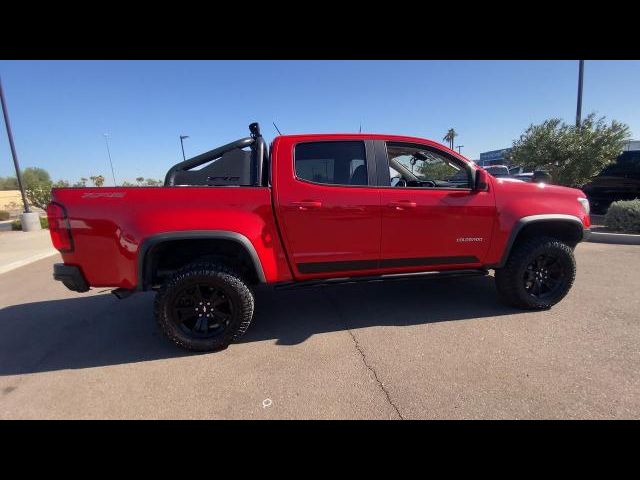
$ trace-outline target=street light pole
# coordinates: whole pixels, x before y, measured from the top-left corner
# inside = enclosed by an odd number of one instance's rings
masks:
[[[458,150],[459,154],[461,154],[461,148],[465,147],[463,146],[465,145],[459,145],[455,147],[459,149]]]
[[[14,143],[6,103],[1,80],[0,78],[0,97],[6,129],[15,168],[17,180],[22,197],[24,208],[24,213],[31,213],[31,211],[28,203],[23,185],[18,159]]]
[[[183,161],[187,161],[186,160],[184,149],[183,140],[187,138],[189,138],[189,136],[184,135],[180,135],[180,139],[183,156]]]
[[[116,182],[115,175],[109,148],[108,137],[109,135],[106,133],[104,133],[105,142],[107,150],[108,156],[113,178],[114,186],[117,186]]]
[[[583,84],[584,60],[579,60],[579,68],[578,91],[577,105],[576,120],[576,127],[580,128],[581,122],[582,98]]]

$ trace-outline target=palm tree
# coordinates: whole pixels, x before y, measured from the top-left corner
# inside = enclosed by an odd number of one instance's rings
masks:
[[[105,179],[102,175],[97,175],[99,176],[91,176],[90,179],[94,185],[94,186],[98,187],[102,187],[104,183]]]
[[[443,139],[443,140],[448,142],[449,144],[450,149],[453,149],[454,141],[455,137],[459,135],[455,132],[454,128],[450,128],[447,132],[447,133]]]

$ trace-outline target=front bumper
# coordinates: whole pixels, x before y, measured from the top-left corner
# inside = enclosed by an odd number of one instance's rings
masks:
[[[62,263],[54,264],[53,279],[60,281],[70,290],[78,292],[85,292],[89,290],[89,286],[80,269],[76,266],[66,265]]]

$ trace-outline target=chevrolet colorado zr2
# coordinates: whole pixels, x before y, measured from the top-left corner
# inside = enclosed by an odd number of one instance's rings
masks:
[[[471,273],[484,274],[493,269],[498,293],[508,304],[525,309],[547,309],[561,300],[572,286],[576,270],[573,248],[590,232],[589,203],[581,190],[494,177],[456,152],[430,140],[404,136],[369,134],[318,134],[277,136],[268,148],[255,122],[249,136],[174,165],[168,172],[163,187],[55,188],[47,211],[53,245],[60,251],[64,263],[54,264],[54,278],[73,291],[86,292],[91,287],[112,287],[118,299],[139,291],[156,290],[154,309],[159,327],[173,342],[187,349],[202,351],[223,349],[246,332],[254,313],[254,290],[261,285],[285,287],[425,274]]]

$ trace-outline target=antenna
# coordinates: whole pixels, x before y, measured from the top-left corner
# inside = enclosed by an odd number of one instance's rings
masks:
[[[272,122],[275,128],[278,132],[279,135],[283,135],[282,134],[275,123],[276,122]]]

